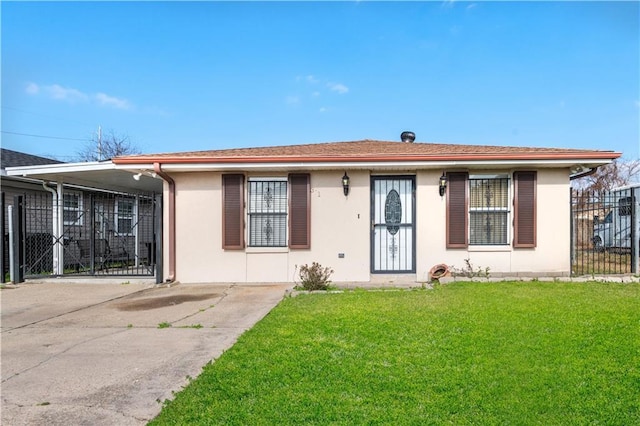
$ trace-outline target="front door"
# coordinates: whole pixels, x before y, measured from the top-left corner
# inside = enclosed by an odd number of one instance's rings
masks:
[[[415,212],[415,176],[373,176],[371,180],[371,218],[372,222],[371,235],[371,273],[415,273],[415,228],[414,224]]]

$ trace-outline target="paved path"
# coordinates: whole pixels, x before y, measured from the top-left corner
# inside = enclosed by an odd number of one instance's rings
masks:
[[[19,285],[16,289],[0,289],[1,311],[1,425],[143,425],[159,413],[163,401],[187,384],[189,377],[196,377],[207,362],[218,357],[236,341],[238,337],[266,315],[283,297],[289,285],[230,285],[208,284],[159,287],[144,283],[114,284],[47,283]],[[172,326],[159,329],[161,322]]]

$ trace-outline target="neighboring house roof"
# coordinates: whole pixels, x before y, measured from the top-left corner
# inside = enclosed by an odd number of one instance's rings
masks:
[[[38,182],[30,178],[15,176],[8,176],[6,168],[9,167],[34,166],[43,166],[63,163],[60,161],[49,158],[42,157],[8,149],[0,148],[0,179],[4,179],[8,180],[2,184],[5,185],[10,181],[17,185],[22,185],[26,184],[31,185]]]
[[[2,148],[0,148],[0,167],[5,170],[7,167],[22,166],[43,165],[52,164],[58,164],[63,162],[53,159],[34,155]]]
[[[151,154],[117,157],[112,160],[117,164],[132,164],[150,162],[173,163],[231,163],[320,162],[371,162],[442,161],[471,160],[539,160],[548,159],[597,160],[618,158],[621,154],[610,151],[552,148],[444,144],[434,143],[417,143],[362,140],[350,142],[338,142],[282,146],[246,148],[172,153]]]

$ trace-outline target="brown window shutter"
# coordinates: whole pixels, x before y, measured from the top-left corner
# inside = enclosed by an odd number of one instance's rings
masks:
[[[289,177],[290,192],[289,209],[289,222],[290,234],[289,247],[293,249],[310,249],[310,174],[291,174]]]
[[[448,182],[447,191],[446,236],[446,244],[447,248],[466,248],[468,245],[468,173],[464,172],[456,172],[454,173],[447,173]]]
[[[240,174],[226,174],[222,176],[222,202],[223,206],[222,223],[222,240],[223,249],[244,249],[244,243],[244,176]]]
[[[519,171],[514,173],[515,190],[514,199],[514,247],[527,248],[536,247],[536,189],[537,173],[534,171]]]

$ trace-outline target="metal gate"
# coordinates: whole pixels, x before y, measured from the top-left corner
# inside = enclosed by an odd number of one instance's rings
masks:
[[[156,223],[160,223],[161,196],[153,193],[135,194],[64,189],[62,210],[57,207],[57,198],[47,193],[25,193],[23,205],[24,277],[29,278],[55,275],[130,276],[155,276],[157,237]],[[56,222],[61,225],[62,232],[56,238],[54,230]],[[63,274],[56,273],[57,265],[62,264]]]
[[[633,186],[609,191],[571,190],[571,253],[572,275],[627,274],[636,273],[640,270],[638,257],[640,242],[640,186]]]

